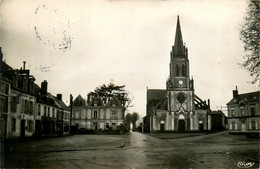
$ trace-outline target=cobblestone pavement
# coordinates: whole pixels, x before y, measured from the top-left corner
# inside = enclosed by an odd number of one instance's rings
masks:
[[[1,155],[1,167],[12,168],[101,168],[237,168],[237,162],[250,162],[254,163],[253,168],[259,168],[259,140],[253,139],[249,139],[244,136],[238,135],[229,135],[225,132],[205,135],[201,135],[176,139],[159,139],[146,134],[131,132],[130,134],[121,136],[95,135],[78,135],[61,138],[54,138],[10,144],[5,145],[6,150],[3,157]]]

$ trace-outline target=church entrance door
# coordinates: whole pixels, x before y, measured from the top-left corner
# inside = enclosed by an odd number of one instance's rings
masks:
[[[185,131],[185,120],[179,120],[178,123],[178,131],[181,132]]]
[[[204,126],[201,122],[199,125],[199,131],[203,131],[204,130]]]
[[[161,123],[160,126],[160,131],[163,132],[164,130],[164,124]]]

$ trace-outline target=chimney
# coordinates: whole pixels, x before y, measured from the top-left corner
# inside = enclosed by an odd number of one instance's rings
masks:
[[[208,99],[208,106],[210,110],[210,99]]]
[[[62,100],[62,94],[57,94],[57,98],[58,100]]]
[[[23,70],[25,70],[26,61],[23,61]]]
[[[48,83],[45,79],[41,84],[41,93],[44,95],[48,94],[47,93],[47,89]]]
[[[238,96],[238,92],[237,87],[236,85],[236,90],[233,90],[233,98],[236,98]]]

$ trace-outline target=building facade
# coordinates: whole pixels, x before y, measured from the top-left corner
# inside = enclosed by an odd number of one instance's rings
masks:
[[[248,93],[239,94],[237,88],[235,89],[237,90],[233,90],[233,98],[227,103],[228,111],[228,128],[230,133],[235,133],[239,132],[246,133],[258,133],[259,135],[260,129],[260,91],[259,91]]]
[[[11,82],[1,74],[0,75],[0,109],[0,139],[4,139],[7,138],[7,122],[9,110],[10,101],[9,103],[10,93],[10,88]]]
[[[227,128],[227,118],[223,112],[219,110],[217,111],[211,111],[208,116],[208,130],[215,131],[226,130]]]
[[[192,78],[190,78],[189,66],[188,51],[187,47],[185,46],[183,42],[179,18],[178,15],[176,30],[175,41],[170,54],[170,74],[167,80],[166,85],[166,89],[147,89],[147,95],[146,116],[144,120],[146,124],[144,124],[145,130],[146,132],[169,131],[180,131],[207,130],[207,117],[210,110],[209,105],[206,101],[202,101],[199,97],[195,95],[194,90],[194,82]]]
[[[62,95],[58,93],[57,98],[51,94],[47,92],[47,81],[42,82],[41,87],[34,83],[35,79],[30,73],[30,70],[25,68],[26,63],[25,61],[22,68],[18,69],[14,69],[3,61],[3,55],[0,47],[0,50],[0,96],[0,139],[10,139],[24,137],[29,137],[35,135],[41,136],[42,135],[48,136],[57,134],[57,129],[60,129],[60,134],[69,134],[69,128],[70,112],[68,108],[62,100]],[[56,120],[58,115],[61,119]]]
[[[58,107],[57,112],[56,120],[57,134],[62,135],[68,135],[70,132],[70,110],[63,101],[62,98],[62,94],[57,94],[57,97],[54,97],[55,103],[57,106]]]
[[[73,126],[78,126],[79,131],[80,130],[90,130],[94,131],[101,130],[120,130],[120,126],[122,126],[124,122],[124,108],[121,104],[120,101],[118,101],[116,97],[113,97],[108,103],[104,104],[101,98],[97,95],[92,97],[88,99],[89,103],[84,100],[80,94],[73,102],[73,106],[72,123]]]
[[[45,79],[41,84],[41,88],[39,88],[36,84],[35,89],[36,87],[35,93],[37,93],[37,98],[35,114],[35,135],[38,136],[51,136],[69,134],[69,125],[70,113],[69,109],[62,100],[62,94],[57,94],[56,98],[52,94],[48,92],[48,83]]]
[[[6,118],[6,138],[10,139],[11,138],[25,137],[32,136],[35,130],[34,111],[36,100],[34,93],[34,84],[35,78],[30,74],[30,70],[25,69],[25,61],[23,68],[19,69],[14,69],[12,68],[4,62],[0,61],[2,62],[2,73],[3,77],[7,79],[11,82],[10,85],[10,90],[8,98],[8,104]]]

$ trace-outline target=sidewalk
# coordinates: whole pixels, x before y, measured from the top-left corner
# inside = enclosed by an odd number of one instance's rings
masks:
[[[98,135],[75,135],[73,136],[67,137],[49,138],[37,140],[34,140],[18,142],[17,141],[13,142],[4,143],[5,154],[6,153],[38,153],[53,152],[74,151],[91,151],[99,149],[104,149],[105,147],[114,148],[118,148],[125,144],[125,138],[123,137],[118,136]]]
[[[171,139],[169,140],[181,139],[193,137],[199,136],[202,137],[200,136],[212,135],[221,133],[226,132],[228,131],[220,131],[218,132],[211,132],[195,133],[146,133],[146,134],[156,138],[163,139]]]

